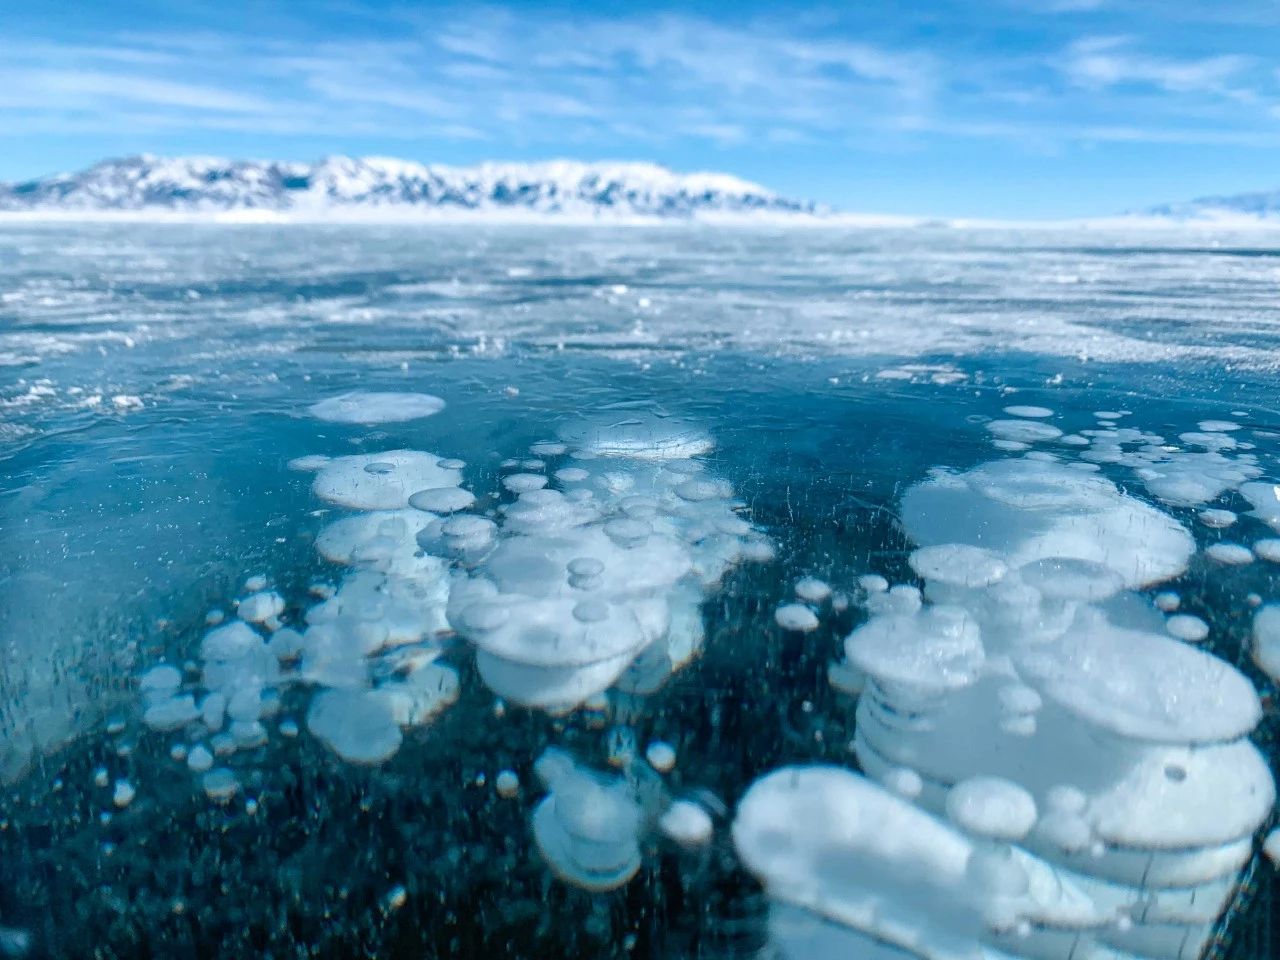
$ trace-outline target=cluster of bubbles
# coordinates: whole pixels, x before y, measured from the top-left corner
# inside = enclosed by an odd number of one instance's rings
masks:
[[[1115,425],[1123,412],[1099,412],[1100,428],[1064,435],[1046,407],[1014,406],[988,426],[997,447],[1015,456],[960,471],[938,468],[903,494],[900,513],[917,582],[895,584],[869,573],[848,593],[806,576],[774,616],[781,630],[807,634],[856,598],[866,613],[830,670],[831,684],[857,701],[853,750],[862,773],[834,766],[786,766],[753,783],[737,809],[732,838],[743,864],[766,886],[772,943],[785,957],[929,958],[1193,958],[1202,955],[1276,798],[1269,766],[1248,738],[1262,714],[1254,686],[1230,664],[1195,646],[1211,632],[1169,592],[1140,594],[1184,573],[1198,551],[1194,537],[1174,516],[1119,489],[1099,464],[1129,467],[1154,497],[1175,508],[1201,508],[1200,522],[1219,531],[1237,522],[1234,512],[1206,505],[1237,489],[1263,521],[1280,530],[1280,488],[1258,481],[1261,470],[1228,421],[1207,421],[1175,447],[1156,435]],[[305,728],[347,762],[377,765],[396,754],[406,728],[427,723],[459,696],[459,672],[446,661],[468,643],[483,684],[503,701],[561,716],[582,707],[607,714],[610,696],[645,697],[699,653],[703,640],[700,606],[736,563],[771,559],[774,547],[745,517],[730,485],[708,468],[709,435],[674,417],[577,424],[502,465],[501,494],[488,506],[463,484],[465,463],[414,449],[293,462],[314,473],[314,495],[347,511],[316,536],[318,553],[347,570],[290,626],[285,600],[260,577],[248,582],[234,621],[210,623],[193,677],[162,663],[139,678],[146,725],[185,737],[176,750],[216,800],[235,796],[235,774],[214,760],[263,744],[290,683],[311,691]],[[629,727],[611,730],[609,758],[619,772],[594,771],[552,747],[534,765],[545,792],[531,817],[535,845],[556,877],[591,892],[621,887],[640,870],[643,837],[656,831],[690,847],[709,842],[714,826],[705,804],[668,795],[661,778],[677,761],[672,746],[655,741],[640,759]],[[444,406],[421,394],[358,394],[316,404],[315,415],[357,424],[432,414]],[[1253,660],[1280,679],[1280,606],[1261,606],[1254,619]],[[504,769],[494,784],[504,798],[520,793],[518,776]],[[1241,562],[1222,549],[1205,553],[1221,565]],[[285,717],[274,728],[295,737],[299,726]],[[1246,553],[1268,558],[1267,539]]]
[[[144,723],[153,730],[182,735],[173,752],[198,776],[210,797],[225,802],[238,792],[232,757],[267,743],[271,730],[290,738],[300,733],[296,720],[280,716],[285,686],[307,690],[306,730],[345,761],[379,765],[398,753],[406,729],[427,724],[460,696],[460,673],[446,661],[462,637],[472,646],[479,676],[498,700],[559,715],[581,707],[606,711],[608,689],[643,698],[696,656],[704,643],[700,605],[735,563],[770,560],[774,547],[742,515],[745,507],[699,457],[713,449],[709,435],[676,418],[649,417],[570,425],[558,440],[535,443],[525,458],[502,461],[501,494],[487,509],[463,483],[465,462],[418,450],[296,459],[290,467],[315,474],[311,491],[323,502],[346,511],[319,531],[314,544],[322,558],[347,569],[337,584],[313,584],[316,599],[293,624],[286,601],[261,578],[251,578],[228,623],[217,610],[188,670],[161,662],[139,677]],[[626,812],[636,801],[636,770],[667,772],[675,765],[671,747],[655,742],[642,763],[628,747],[614,761],[628,772],[621,785],[600,792],[600,777],[548,755],[539,774],[559,800],[534,820],[549,861],[592,888],[629,879],[639,861],[624,857],[609,873],[588,857],[575,873],[580,844],[555,840],[588,830],[575,810],[602,826],[634,834],[641,822]],[[445,404],[422,394],[352,393],[317,403],[310,412],[321,419],[361,425],[437,414]],[[697,842],[710,832],[710,818],[701,806],[667,798],[643,820],[683,842]],[[504,770],[496,785],[501,795],[514,796],[520,788],[514,772]],[[625,726],[616,734],[631,743]]]
[[[1159,437],[1110,425],[1083,432],[1080,460],[1029,447],[1068,439],[1041,407],[1010,407],[1011,419],[988,424],[1000,448],[1024,454],[962,471],[937,470],[902,496],[902,523],[918,547],[908,559],[923,588],[864,576],[862,597],[868,618],[847,637],[830,681],[858,701],[853,749],[863,773],[825,766],[783,768],[754,783],[739,807],[733,836],[743,862],[763,881],[771,899],[770,936],[785,957],[1135,957],[1187,959],[1201,957],[1253,851],[1253,834],[1271,815],[1276,790],[1266,761],[1247,738],[1262,715],[1258,693],[1235,667],[1193,646],[1210,632],[1199,618],[1160,615],[1178,609],[1177,594],[1160,594],[1155,607],[1138,592],[1184,573],[1197,545],[1175,518],[1124,493],[1098,471],[1099,462],[1132,466],[1154,496],[1174,506],[1200,506],[1260,475],[1253,456],[1226,457],[1233,423],[1212,421],[1180,440],[1209,452],[1185,452]],[[1254,658],[1274,677],[1280,660],[1280,608],[1264,606],[1255,619]],[[1224,527],[1224,509],[1209,518]]]

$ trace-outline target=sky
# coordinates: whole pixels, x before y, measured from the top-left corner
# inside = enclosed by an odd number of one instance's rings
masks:
[[[395,156],[431,163],[466,164],[489,160],[649,160],[680,170],[724,170],[788,195],[851,211],[958,217],[1030,218],[1096,216],[1206,195],[1280,188],[1280,3],[1270,0],[851,0],[825,5],[740,2],[443,4],[356,0],[208,3],[191,0],[99,0],[93,3],[0,3],[0,182],[82,168],[106,157],[145,152],[309,161],[330,154]]]

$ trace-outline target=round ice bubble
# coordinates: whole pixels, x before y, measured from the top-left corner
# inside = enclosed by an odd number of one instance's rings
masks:
[[[1013,662],[1025,681],[1044,695],[1081,718],[1125,738],[1170,743],[1202,743],[1233,740],[1251,731],[1261,716],[1260,702],[1251,683],[1228,663],[1166,636],[1113,626],[1100,611],[1083,607],[1064,636],[1050,642],[1014,649]]]
[[[936,546],[922,547],[912,552],[908,560],[913,568],[922,578],[965,587],[983,587],[1000,580],[1007,572],[1008,566],[999,556],[983,548],[961,544],[941,544]]]
[[[1252,627],[1251,655],[1254,662],[1274,683],[1280,683],[1280,605],[1268,604],[1259,608],[1255,614]]]
[[[530,446],[529,451],[536,456],[541,457],[546,457],[563,455],[568,449],[566,444],[558,442],[539,442]]]
[[[192,772],[199,773],[207,772],[212,768],[214,761],[213,754],[203,745],[197,745],[188,752],[186,761],[188,767]]]
[[[218,803],[228,803],[238,792],[241,787],[234,773],[229,769],[224,767],[210,770],[203,774],[201,781],[202,788],[208,797]]]
[[[1256,542],[1253,546],[1253,551],[1257,557],[1272,563],[1280,563],[1280,539],[1272,538],[1264,538]]]
[[[535,769],[549,791],[534,812],[533,823],[535,842],[553,872],[564,881],[590,891],[613,890],[629,881],[640,868],[640,855],[637,843],[640,826],[640,810],[624,781],[605,777],[575,765],[571,758],[559,751],[549,749],[537,762]]]
[[[1056,439],[1062,436],[1062,431],[1053,425],[1032,420],[1018,419],[1020,420],[997,420],[987,423],[986,428],[992,435],[1002,440],[1026,443],[1031,443]]]
[[[712,838],[714,827],[710,814],[701,806],[693,802],[685,800],[675,800],[664,812],[658,821],[658,828],[668,837],[684,847],[697,847],[705,845]]]
[[[510,769],[503,769],[495,776],[495,789],[499,796],[505,799],[515,798],[520,792],[520,781],[518,775]]]
[[[647,746],[645,755],[647,762],[656,770],[661,773],[666,773],[673,769],[676,763],[676,751],[672,745],[663,741],[653,741]]]
[[[1222,542],[1211,545],[1205,549],[1205,555],[1215,562],[1229,566],[1240,566],[1250,564],[1254,559],[1252,551],[1247,547],[1234,543]]]
[[[385,698],[374,695],[374,691],[330,689],[318,693],[312,700],[307,717],[307,729],[343,759],[353,763],[375,765],[385,762],[397,752],[402,742],[402,734],[391,705]]]
[[[145,711],[143,717],[144,724],[151,729],[163,732],[175,731],[184,727],[199,717],[201,712],[196,708],[193,695],[186,694],[152,701]]]
[[[548,478],[539,474],[525,473],[515,473],[502,478],[502,485],[509,491],[515,493],[523,493],[541,489],[547,485]]]
[[[203,639],[200,650],[200,658],[206,661],[230,661],[237,660],[263,645],[262,637],[244,622],[236,621],[209,631]]]
[[[1021,418],[1030,418],[1037,419],[1051,417],[1054,412],[1052,409],[1040,406],[1022,405],[1014,405],[1003,408],[1003,412],[1011,416]]]
[[[139,680],[139,687],[144,697],[166,699],[176,693],[182,682],[182,673],[176,668],[167,664],[153,667],[144,673]]]
[[[675,493],[683,499],[692,502],[699,502],[723,498],[728,495],[725,487],[722,483],[713,480],[691,479],[676,485],[674,489]]]
[[[811,632],[819,627],[819,620],[812,610],[803,604],[793,603],[780,605],[775,612],[775,622],[781,627],[786,630],[798,632]]]
[[[845,641],[845,653],[850,664],[880,681],[927,691],[942,691],[968,686],[980,676],[986,657],[977,624],[963,607],[937,605],[913,613],[876,616],[853,631]]]
[[[1120,492],[1110,480],[1057,463],[1017,459],[984,464],[962,474],[938,475],[909,489],[902,500],[903,523],[909,535],[922,546],[965,544],[997,552],[1014,568],[1049,557],[1068,557],[1103,564],[1119,573],[1129,588],[1165,580],[1183,571],[1196,546],[1184,528],[1165,513]]]
[[[408,504],[415,509],[433,513],[447,514],[469,509],[477,500],[472,492],[456,486],[446,486],[425,489],[416,492],[409,497]]]
[[[1198,515],[1201,522],[1207,526],[1220,529],[1228,527],[1236,522],[1237,516],[1233,511],[1222,509],[1209,509],[1202,511]]]
[[[237,606],[237,613],[243,620],[253,623],[261,623],[279,615],[284,612],[285,606],[284,598],[274,591],[265,591],[253,594],[241,600]]]
[[[832,590],[829,584],[819,579],[812,577],[804,577],[797,581],[794,588],[797,597],[804,601],[812,603],[821,603],[831,596]]]
[[[1019,567],[1019,575],[1023,583],[1036,589],[1044,598],[1061,600],[1095,602],[1113,596],[1123,588],[1124,582],[1120,574],[1106,565],[1092,561],[1068,557],[1047,557]]]
[[[1198,617],[1185,614],[1180,614],[1169,617],[1166,621],[1165,626],[1170,635],[1187,642],[1196,643],[1205,640],[1209,634],[1209,628],[1205,621]]]
[[[382,453],[337,457],[318,472],[313,483],[313,491],[321,500],[358,510],[387,510],[407,507],[410,495],[425,489],[458,485],[460,477],[456,470],[440,467],[437,455],[413,450],[395,450]]]
[[[406,392],[353,391],[317,402],[307,409],[312,416],[325,421],[366,425],[382,423],[399,422],[428,417],[437,414],[445,408],[445,401],[429,394]]]
[[[1008,842],[1017,842],[1027,835],[1036,822],[1037,816],[1036,804],[1031,794],[1018,784],[1002,778],[990,777],[973,777],[956,783],[947,793],[946,808],[948,817],[966,832],[975,835]]]

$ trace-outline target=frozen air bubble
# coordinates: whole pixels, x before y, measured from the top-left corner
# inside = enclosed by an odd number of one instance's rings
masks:
[[[238,602],[237,613],[242,620],[253,623],[262,623],[274,617],[278,617],[286,609],[284,600],[277,592],[257,592]]]
[[[1197,643],[1206,639],[1209,634],[1209,628],[1205,621],[1198,617],[1186,614],[1178,614],[1168,618],[1165,623],[1166,631],[1175,638],[1191,643]]]
[[[651,525],[643,521],[628,518],[612,520],[604,524],[604,531],[613,542],[624,548],[642,546],[653,532]]]
[[[812,610],[802,604],[796,603],[790,603],[779,606],[775,612],[775,622],[785,630],[800,632],[811,632],[819,627],[819,620]]]
[[[244,586],[245,591],[249,593],[253,593],[265,590],[269,582],[266,576],[262,575],[254,575],[246,579]]]
[[[1231,566],[1239,566],[1251,563],[1254,558],[1252,551],[1242,545],[1234,543],[1222,542],[1206,547],[1204,553],[1210,559],[1221,564]]]
[[[1013,417],[1037,419],[1051,417],[1054,413],[1052,409],[1040,406],[1024,405],[1015,405],[1003,407],[1003,412]]]
[[[170,665],[158,665],[151,668],[142,675],[139,680],[139,688],[145,698],[167,699],[175,695],[182,683],[182,672]]]
[[[946,798],[946,811],[949,819],[970,834],[1006,842],[1017,842],[1026,836],[1035,824],[1038,815],[1034,799],[1026,789],[1011,781],[995,777],[972,777],[955,784],[948,792]]]
[[[307,716],[307,726],[309,731],[347,762],[372,765],[383,763],[399,750],[403,737],[390,703],[374,691],[327,689],[313,697]]]
[[[298,472],[315,472],[321,469],[329,463],[331,458],[324,455],[306,455],[289,460],[287,464],[288,469]]]
[[[831,587],[825,582],[819,579],[811,577],[804,577],[797,581],[794,588],[797,596],[804,601],[814,603],[820,603],[826,600],[832,593]]]
[[[1210,509],[1202,511],[1198,516],[1202,524],[1211,528],[1220,529],[1228,527],[1236,522],[1237,516],[1233,511],[1222,509]]]
[[[200,716],[192,695],[185,694],[165,699],[153,701],[144,712],[143,719],[144,724],[151,729],[162,732],[171,732],[182,728]]]
[[[693,479],[677,484],[674,489],[675,493],[683,499],[692,502],[699,502],[717,499],[723,499],[727,494],[723,484],[717,481],[711,480]]]
[[[433,416],[446,408],[443,399],[427,394],[406,392],[353,391],[317,402],[307,409],[314,418],[330,422],[367,425],[382,423],[401,422]]]
[[[589,471],[576,467],[567,467],[557,470],[554,474],[555,479],[563,483],[577,483],[587,480],[590,476]]]
[[[605,570],[604,562],[594,557],[579,557],[570,560],[567,565],[568,572],[574,576],[591,578],[600,576]]]
[[[996,439],[992,441],[992,446],[997,449],[1005,452],[1016,453],[1030,450],[1030,444],[1021,441],[1002,439]]]
[[[1170,743],[1203,743],[1237,739],[1254,728],[1262,712],[1255,689],[1248,680],[1227,662],[1163,635],[1115,626],[1098,609],[1081,607],[1068,631],[1056,640],[1013,650],[1013,663],[1024,680],[1049,699],[1096,726],[1125,738]]]
[[[1163,591],[1155,595],[1154,599],[1154,603],[1157,609],[1165,613],[1176,611],[1180,606],[1180,597],[1176,592],[1170,591]]]
[[[508,475],[501,480],[502,484],[508,491],[519,494],[542,489],[548,482],[547,477],[541,475],[528,473],[518,473]]]
[[[460,478],[456,471],[438,466],[438,458],[433,454],[409,450],[395,450],[382,453],[336,457],[318,473],[313,483],[313,491],[321,500],[359,510],[387,510],[407,507],[409,496],[420,490],[444,486],[456,486]],[[377,465],[376,471],[371,473],[365,468]]]
[[[561,880],[590,891],[600,892],[617,888],[631,879],[640,868],[638,837],[641,821],[640,810],[624,780],[606,777],[576,765],[565,753],[549,748],[535,764],[536,773],[550,791],[534,811],[533,822],[535,841],[547,864]]]
[[[961,544],[942,544],[936,546],[922,547],[912,552],[908,559],[912,568],[923,578],[953,585],[972,588],[987,586],[1002,579],[1008,571],[1008,566],[999,556],[983,548]]]
[[[1124,581],[1120,574],[1111,568],[1096,562],[1068,557],[1047,557],[1025,565],[1017,570],[1022,582],[1038,591],[1042,597],[1049,599],[1096,602],[1115,595],[1124,587]]]
[[[446,486],[425,489],[412,494],[408,500],[409,506],[419,510],[433,513],[446,514],[469,509],[477,500],[472,492],[456,486]]]
[[[1273,867],[1280,867],[1280,828],[1276,828],[1269,831],[1263,843],[1263,853],[1271,863]]]
[[[1197,425],[1200,430],[1207,432],[1232,432],[1240,429],[1240,425],[1232,421],[1218,420],[1206,420],[1200,421]]]
[[[923,780],[918,772],[908,767],[899,766],[887,770],[882,777],[882,781],[887,788],[897,795],[909,800],[914,800],[921,795],[924,785]]]
[[[1260,558],[1267,561],[1275,563],[1280,563],[1280,539],[1272,538],[1258,540],[1253,546],[1253,552]]]
[[[1275,683],[1280,683],[1280,605],[1270,604],[1258,608],[1253,618],[1251,653],[1254,663]]]
[[[129,781],[121,779],[116,781],[113,792],[112,801],[113,805],[119,809],[127,808],[133,801],[136,796],[136,789]]]
[[[689,847],[700,847],[710,841],[714,831],[714,825],[708,812],[698,804],[685,800],[675,800],[667,809],[658,820],[658,827],[664,835],[682,846]]]
[[[518,775],[510,769],[503,769],[495,776],[495,788],[498,795],[506,800],[516,797],[520,790],[520,783]]]
[[[994,420],[986,424],[986,430],[999,439],[1024,443],[1031,443],[1058,439],[1063,435],[1062,430],[1050,424],[1029,420]]]
[[[456,458],[440,458],[437,462],[437,466],[446,470],[459,471],[465,468],[466,461]]]
[[[209,631],[203,639],[200,649],[200,659],[207,661],[235,661],[263,646],[262,637],[243,621],[235,621]]]
[[[219,609],[212,609],[206,613],[205,622],[206,626],[215,626],[221,623],[225,620],[226,615],[224,611]]]
[[[676,763],[676,751],[672,745],[663,741],[653,741],[648,745],[645,755],[648,762],[658,773],[666,773],[673,769]]]
[[[210,770],[214,764],[214,756],[204,744],[198,744],[187,751],[187,769],[193,773],[203,773]]]
[[[598,623],[608,620],[610,615],[609,605],[606,601],[590,599],[578,602],[573,609],[573,615],[576,620],[585,623]]]
[[[529,452],[538,457],[557,456],[567,453],[568,448],[566,444],[558,442],[539,442],[530,446]]]
[[[202,788],[210,800],[220,803],[226,803],[232,800],[241,787],[234,774],[230,769],[223,767],[210,770],[203,774],[201,781]]]
[[[883,593],[889,589],[889,583],[887,579],[880,575],[876,574],[867,574],[858,577],[858,584],[867,594]]]

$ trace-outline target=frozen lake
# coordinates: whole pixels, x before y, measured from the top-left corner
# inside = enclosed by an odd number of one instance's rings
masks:
[[[60,225],[5,225],[0,243],[0,956],[640,957],[1093,958],[1263,957],[1271,867],[1259,851],[1274,814],[1274,678],[1280,670],[1280,403],[1280,237],[1037,232]]]

